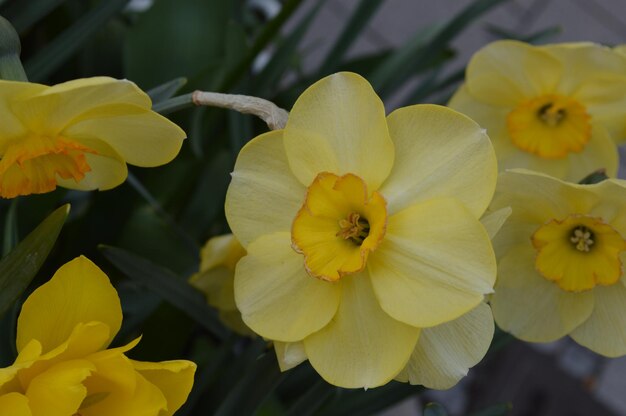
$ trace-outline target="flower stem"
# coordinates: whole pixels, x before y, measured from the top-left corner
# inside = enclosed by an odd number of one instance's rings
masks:
[[[269,101],[258,97],[234,94],[228,94],[198,91],[192,93],[172,98],[154,105],[153,110],[162,114],[166,114],[194,106],[206,106],[229,109],[245,114],[251,114],[260,118],[267,124],[270,129],[275,130],[284,128],[286,124],[288,116],[288,112]]]

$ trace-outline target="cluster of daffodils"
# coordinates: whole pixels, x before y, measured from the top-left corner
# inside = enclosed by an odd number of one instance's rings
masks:
[[[500,41],[479,50],[468,66],[466,80],[448,106],[418,105],[398,109],[387,116],[382,103],[366,80],[353,73],[338,73],[316,82],[298,98],[284,127],[254,138],[238,154],[224,208],[233,234],[211,238],[203,248],[200,270],[189,283],[204,293],[225,324],[243,336],[259,335],[272,343],[282,371],[306,361],[329,383],[346,388],[375,387],[396,380],[442,389],[453,386],[487,353],[495,324],[525,341],[548,342],[568,335],[582,345],[605,356],[626,355],[626,279],[621,261],[626,258],[626,182],[612,178],[593,185],[575,184],[599,169],[614,178],[618,166],[617,144],[626,137],[626,52],[585,43],[535,47],[520,42]],[[193,384],[194,364],[187,361],[152,363],[133,361],[125,355],[139,340],[117,348],[107,348],[122,324],[119,298],[103,272],[83,256],[67,264],[25,301],[18,322],[17,345],[19,355],[12,366],[0,370],[0,415],[171,415],[183,404]],[[113,188],[125,180],[128,163],[140,166],[160,166],[175,157],[186,134],[179,127],[152,111],[149,97],[130,82],[94,77],[51,86],[0,80],[0,107],[5,121],[0,126],[0,197],[49,192],[58,186],[84,190]]]
[[[498,260],[498,279],[490,301],[497,325],[521,339],[536,342],[549,342],[568,335],[580,344],[602,355],[613,357],[626,354],[626,281],[622,263],[626,256],[626,181],[609,179],[597,184],[581,185],[567,181],[579,182],[594,171],[602,170],[610,177],[616,176],[618,164],[617,145],[626,138],[626,55],[623,47],[612,49],[588,43],[560,44],[536,47],[513,41],[502,41],[486,46],[473,57],[467,69],[466,82],[451,99],[450,106],[467,114],[486,128],[495,148],[502,173],[490,209],[511,208],[512,214],[493,241]]]
[[[107,348],[121,327],[122,312],[118,295],[103,272],[85,257],[79,257],[62,266],[49,281],[34,291],[25,302],[18,319],[16,344],[19,355],[12,366],[0,369],[0,416],[64,416],[79,415],[83,416],[124,415],[168,416],[173,414],[185,401],[191,389],[196,366],[192,362],[181,360],[156,363],[136,361],[129,358],[124,354],[138,344],[139,338],[121,347]]]

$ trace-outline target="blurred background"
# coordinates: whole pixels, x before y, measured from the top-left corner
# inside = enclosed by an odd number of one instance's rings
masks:
[[[429,401],[439,402],[449,415],[626,415],[626,358],[606,360],[567,340],[535,347],[498,333],[488,357],[451,391],[434,392],[395,383],[369,392],[344,390],[324,385],[306,363],[286,374],[278,374],[271,356],[259,365],[256,358],[265,347],[263,342],[211,331],[220,325],[213,315],[209,324],[185,308],[198,299],[167,294],[168,284],[182,285],[198,267],[198,250],[209,237],[228,232],[222,205],[234,161],[241,146],[268,127],[252,117],[217,109],[190,108],[166,114],[189,133],[181,155],[167,166],[149,170],[132,167],[128,182],[112,191],[84,193],[60,189],[50,194],[0,201],[0,220],[4,254],[30,231],[54,208],[71,201],[73,209],[56,247],[33,286],[45,281],[58,266],[79,254],[86,254],[113,277],[122,297],[126,320],[117,343],[142,332],[145,338],[132,357],[149,361],[188,356],[201,364],[191,401],[178,414],[246,414],[252,412],[267,415],[315,414],[326,415],[419,415]],[[461,82],[467,61],[476,50],[494,39],[513,38],[535,43],[589,41],[612,45],[626,43],[626,3],[622,0],[283,0],[0,0],[0,14],[12,22],[22,39],[22,58],[30,81],[52,84],[75,78],[103,75],[130,79],[149,92],[157,109],[175,95],[200,90],[249,94],[269,99],[288,110],[302,90],[321,77],[343,69],[358,72],[369,80],[386,103],[387,110],[420,102],[445,103]],[[102,244],[120,247],[133,257],[110,262],[97,247]],[[0,339],[0,366],[13,361],[15,350],[7,336]],[[13,331],[18,305],[0,321],[2,334]],[[135,266],[139,259],[150,273],[148,281]]]

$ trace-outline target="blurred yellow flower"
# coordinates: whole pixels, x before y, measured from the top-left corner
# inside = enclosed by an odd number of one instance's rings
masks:
[[[70,81],[50,87],[33,83],[0,80],[0,196],[6,198],[52,191],[58,185],[66,188],[83,190],[110,189],[122,183],[127,175],[126,163],[144,167],[158,166],[171,161],[179,152],[185,133],[171,121],[152,111],[150,98],[132,82],[104,77],[97,77]]]
[[[482,304],[485,293],[490,293],[495,279],[495,260],[488,234],[479,221],[493,195],[497,169],[493,149],[484,131],[470,119],[448,108],[432,105],[420,105],[398,109],[387,117],[382,103],[366,80],[351,72],[328,76],[307,89],[296,101],[285,128],[258,136],[244,147],[238,157],[226,199],[226,215],[234,235],[248,252],[237,264],[235,276],[235,299],[244,321],[253,331],[275,342],[277,355],[283,371],[307,358],[319,374],[330,383],[344,387],[376,387],[396,378],[435,387],[448,387],[458,381],[484,354],[494,332],[490,309]],[[491,224],[498,227],[502,222],[496,218]]]
[[[210,238],[201,250],[201,262],[199,272],[191,276],[189,280],[190,284],[204,293],[207,299],[208,304],[216,308],[219,312],[220,319],[229,327],[239,334],[249,336],[254,334],[244,323],[236,306],[234,296],[234,277],[236,264],[246,254],[245,250],[232,234]]]
[[[501,174],[491,208],[512,207],[512,214],[493,241],[498,257],[498,278],[491,303],[496,322],[503,329],[524,340],[534,342],[549,342],[568,335],[580,344],[600,354],[613,357],[626,354],[626,289],[622,263],[626,255],[626,181],[613,179],[592,185],[571,184],[539,173],[521,170],[515,170]]]
[[[626,57],[608,48],[589,43],[553,44],[538,47],[516,41],[507,40],[491,43],[476,53],[467,67],[465,84],[458,90],[449,103],[451,107],[468,115],[486,128],[495,148],[500,169],[525,168],[546,173],[559,178],[577,182],[595,170],[605,168],[609,176],[616,176],[618,164],[617,148],[612,139],[626,140]]]
[[[119,416],[144,415],[163,416],[172,415],[186,400],[192,386],[196,366],[193,362],[181,360],[156,363],[131,360],[123,354],[138,344],[139,338],[124,346],[106,349],[121,326],[122,312],[118,295],[105,274],[87,258],[81,256],[62,266],[49,281],[33,292],[24,303],[17,324],[17,343],[18,357],[12,366],[0,369],[0,415],[23,416]]]

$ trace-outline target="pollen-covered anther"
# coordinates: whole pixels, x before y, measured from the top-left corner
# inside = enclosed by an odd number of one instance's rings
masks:
[[[593,232],[586,227],[580,226],[573,229],[570,240],[576,248],[578,250],[582,252],[590,252],[591,247],[594,243],[593,237]]]
[[[541,107],[538,112],[538,117],[547,125],[551,127],[557,126],[565,117],[567,113],[565,109],[561,107],[557,106],[553,103],[548,103]]]
[[[351,241],[360,246],[369,234],[370,229],[369,222],[358,213],[352,211],[347,217],[339,221],[340,230],[335,235],[346,240],[350,239]]]

